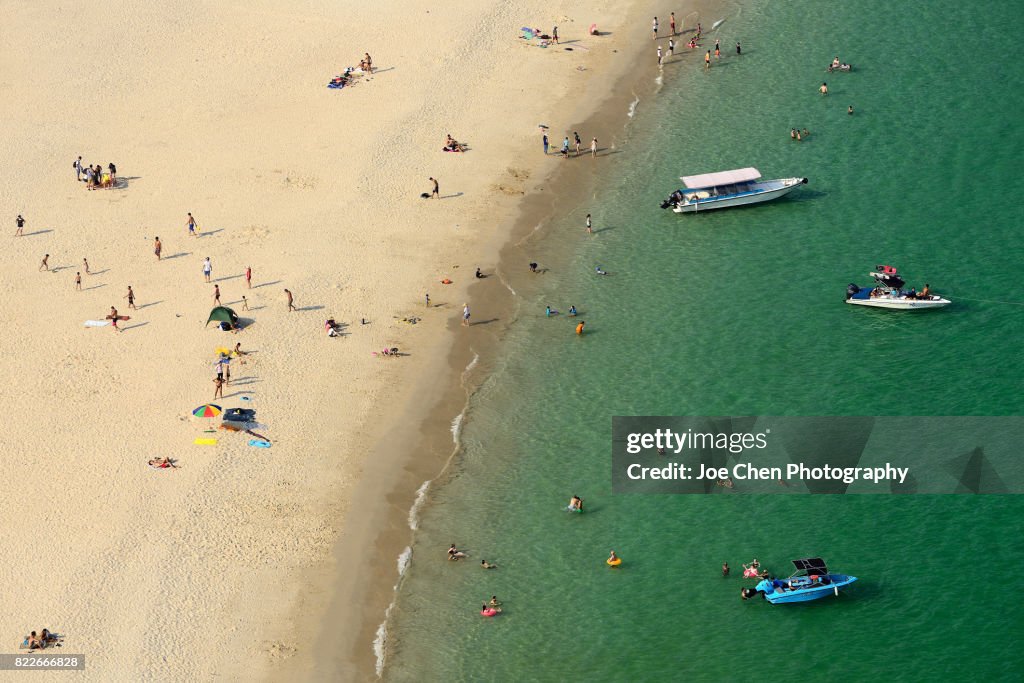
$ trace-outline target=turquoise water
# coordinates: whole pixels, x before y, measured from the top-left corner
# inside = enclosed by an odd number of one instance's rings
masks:
[[[1024,563],[1020,534],[1024,500],[1015,496],[631,496],[610,493],[610,436],[612,415],[1021,415],[1019,343],[1024,327],[1024,294],[1019,287],[1024,245],[1020,220],[1023,72],[1009,54],[1024,23],[1010,3],[798,2],[745,2],[725,10],[720,35],[726,58],[705,74],[695,53],[667,66],[659,94],[641,102],[623,152],[610,162],[599,202],[573,207],[537,251],[560,255],[554,268],[525,293],[525,316],[510,330],[502,363],[472,402],[452,479],[431,494],[391,626],[387,679],[395,681],[450,680],[843,680],[1017,680],[1023,661],[1014,571]],[[679,175],[755,165],[768,177],[807,176],[811,182],[789,198],[759,207],[682,217],[657,208]],[[839,599],[788,607],[740,601],[737,568],[753,557],[780,574],[794,557],[818,554],[861,580]],[[956,305],[920,315],[858,309],[841,303],[847,282],[862,282],[876,263],[895,263],[918,288],[926,281]],[[563,310],[575,303],[589,332],[577,339],[567,317],[544,318],[544,304]],[[495,620],[478,617],[479,605],[494,593],[504,602],[505,613]],[[588,513],[573,516],[560,511],[574,492],[586,498]],[[465,564],[443,560],[450,541],[472,553]],[[836,54],[854,65],[853,73],[823,73]],[[579,227],[589,211],[599,233],[588,239]],[[626,560],[613,572],[603,562],[613,548]],[[792,126],[812,131],[802,144],[788,139]],[[483,557],[501,567],[489,572],[476,566]],[[734,577],[720,577],[722,561],[734,566]],[[741,59],[731,49],[738,38],[745,47]],[[823,79],[829,83],[829,97],[816,93]],[[598,263],[614,276],[593,276]]]

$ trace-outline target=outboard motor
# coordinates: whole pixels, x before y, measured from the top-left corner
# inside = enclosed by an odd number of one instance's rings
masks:
[[[741,588],[741,599],[746,600],[754,597],[759,594],[764,598],[764,593],[760,591],[755,588]]]
[[[848,300],[858,293],[859,293],[860,289],[858,285],[854,283],[848,284],[846,298]]]
[[[662,209],[666,209],[672,206],[673,202],[671,197],[669,197],[669,198],[665,200],[660,204],[660,208]]]

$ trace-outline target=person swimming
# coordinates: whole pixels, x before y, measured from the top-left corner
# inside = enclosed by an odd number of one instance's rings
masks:
[[[599,264],[597,267],[596,265],[595,271],[597,275],[608,275],[608,272],[604,270],[603,269]]]
[[[569,310],[568,315],[573,317],[577,315],[577,310],[575,306],[576,305],[571,305],[571,306]]]
[[[451,561],[458,560],[467,557],[467,554],[458,550],[455,545],[456,544],[451,544],[448,550],[448,559]]]
[[[567,507],[567,511],[582,512],[583,510],[583,500],[577,495],[573,495]]]
[[[727,562],[724,562],[722,566],[722,576],[725,577],[729,576],[730,570],[729,566]]]
[[[488,563],[485,559],[481,561],[481,568],[484,569],[497,569],[498,567],[497,565]]]

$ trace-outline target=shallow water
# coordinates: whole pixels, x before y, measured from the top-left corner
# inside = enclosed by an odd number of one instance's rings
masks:
[[[1017,496],[641,496],[611,494],[610,439],[612,415],[1009,415],[1022,413],[1019,340],[1024,329],[1024,292],[1018,286],[1024,249],[1019,209],[1024,71],[1005,55],[1024,27],[1018,8],[998,2],[826,3],[741,2],[722,14],[726,21],[702,43],[721,37],[725,58],[705,74],[696,52],[667,64],[658,97],[641,103],[598,202],[570,208],[542,246],[566,255],[563,266],[545,276],[543,294],[522,303],[528,315],[510,330],[501,363],[473,401],[462,427],[463,451],[448,482],[430,487],[409,571],[393,614],[386,677],[390,680],[717,680],[742,678],[835,680],[1010,679],[1022,666],[1012,581],[967,580],[976,572],[1003,572],[1024,562],[1019,533],[1024,501]],[[755,165],[768,177],[807,176],[811,182],[784,200],[751,208],[680,217],[657,207],[682,175]],[[818,555],[861,580],[839,598],[795,607],[739,601],[740,577],[721,578],[719,567],[756,558],[781,574],[792,557]],[[895,263],[918,288],[925,282],[956,302],[946,310],[909,315],[843,305],[846,283],[861,282],[877,263]],[[579,308],[588,333],[577,339],[567,316],[543,317],[544,305]],[[494,593],[504,601],[504,615],[480,619],[478,606]],[[467,563],[446,563],[443,552],[453,540],[471,552]],[[560,509],[575,492],[586,498],[588,513],[571,516]],[[838,53],[855,71],[825,75],[824,66]],[[603,562],[612,547],[626,560],[613,572]],[[812,131],[804,143],[788,139],[792,126]],[[592,212],[597,234],[587,238],[580,227]],[[482,557],[501,566],[490,572],[476,566]],[[594,277],[598,263],[614,275]],[[830,96],[816,91],[825,79]]]

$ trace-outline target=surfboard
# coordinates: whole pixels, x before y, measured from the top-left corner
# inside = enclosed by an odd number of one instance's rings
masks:
[[[109,325],[109,321],[105,320],[87,320],[83,323],[85,327],[101,327]]]
[[[123,316],[119,315],[115,318],[119,321],[125,321],[130,320],[130,316]],[[114,316],[108,315],[106,317],[107,320],[111,320],[114,319]]]

